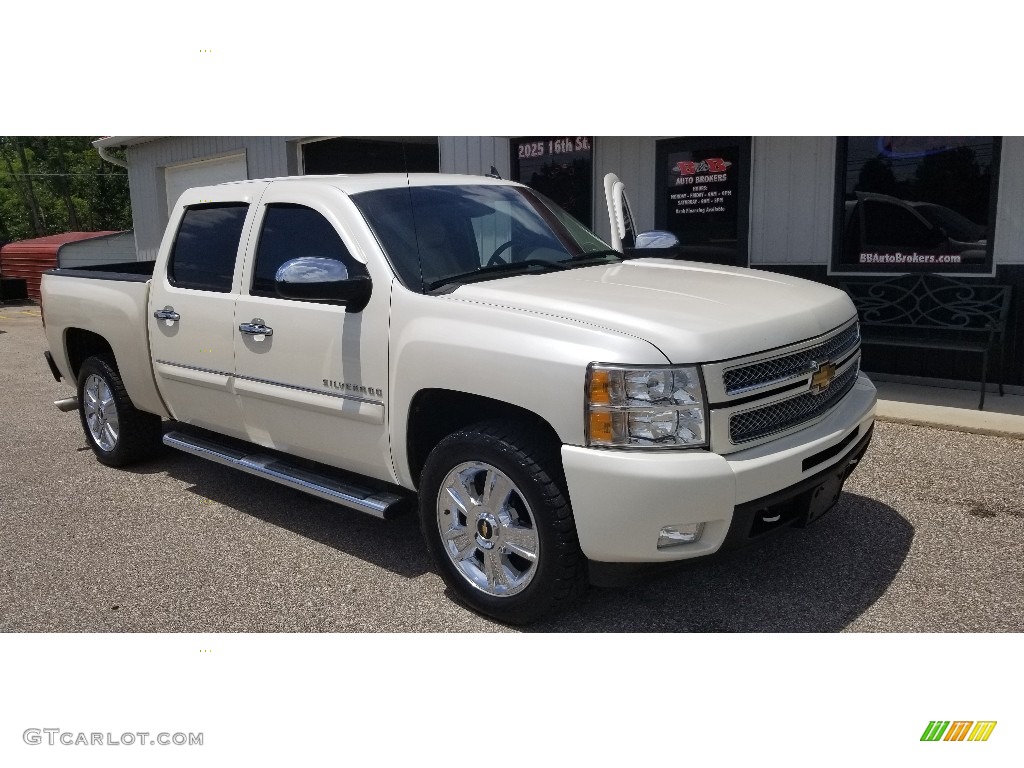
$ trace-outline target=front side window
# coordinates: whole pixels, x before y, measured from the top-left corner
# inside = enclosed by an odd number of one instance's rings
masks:
[[[268,204],[264,215],[255,258],[255,267],[250,294],[256,296],[277,297],[275,286],[275,276],[279,268],[287,261],[301,257],[325,258],[343,262],[351,276],[366,274],[365,268],[353,258],[333,225],[319,212],[300,204]]]
[[[188,207],[185,211],[175,239],[168,266],[168,279],[172,285],[181,288],[227,293],[231,291],[233,276],[241,235],[248,209],[248,203],[218,203]]]
[[[375,234],[397,275],[407,287],[428,292],[450,281],[488,279],[521,272],[568,268],[570,261],[582,266],[584,257],[616,259],[622,257],[580,223],[534,191],[522,187],[499,185],[454,185],[395,188],[358,193],[351,197]]]

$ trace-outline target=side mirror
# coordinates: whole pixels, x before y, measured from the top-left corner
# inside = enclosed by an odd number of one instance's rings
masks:
[[[275,290],[281,298],[309,301],[326,302],[344,305],[349,312],[359,312],[367,305],[372,291],[372,282],[368,276],[351,276],[345,264],[335,259],[312,257],[299,257],[288,261],[281,265],[275,274]]]
[[[625,192],[625,186],[614,173],[607,173],[603,181],[611,229],[611,238],[610,243],[613,249],[622,252],[624,248],[635,248],[635,226],[633,216]]]
[[[672,232],[655,230],[641,233],[636,237],[635,246],[636,249],[650,248],[673,248],[680,245],[680,241]]]

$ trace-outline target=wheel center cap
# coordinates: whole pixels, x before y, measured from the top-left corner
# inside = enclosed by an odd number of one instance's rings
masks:
[[[494,544],[493,540],[497,532],[497,524],[495,519],[489,514],[483,514],[478,518],[476,526],[478,543],[487,548],[491,548]]]

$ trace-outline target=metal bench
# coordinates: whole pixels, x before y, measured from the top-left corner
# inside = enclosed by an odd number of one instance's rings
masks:
[[[981,353],[982,357],[982,371],[979,410],[984,406],[990,352],[999,351],[999,394],[1003,396],[1003,348],[1011,297],[1011,286],[972,284],[933,274],[909,274],[883,280],[847,282],[840,283],[858,309],[861,324],[862,344],[912,347]]]

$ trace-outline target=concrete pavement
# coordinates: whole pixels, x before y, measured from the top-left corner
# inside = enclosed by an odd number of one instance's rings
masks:
[[[451,600],[429,561],[412,514],[387,523],[181,453],[166,450],[149,462],[122,471],[98,464],[87,447],[76,414],[60,413],[51,403],[71,390],[53,381],[41,356],[45,343],[37,309],[0,310],[0,632],[507,632],[511,629],[472,614]],[[537,632],[1021,632],[1024,611],[1024,516],[1019,503],[1024,440],[883,422],[836,508],[806,529],[791,529],[764,543],[617,589],[591,589],[569,610],[529,628]]]
[[[970,433],[1024,439],[1024,396],[1013,394],[1000,395],[991,391],[986,394],[985,409],[978,411],[979,389],[959,389],[892,382],[881,380],[869,373],[878,390],[877,418],[882,421],[925,426]]]

